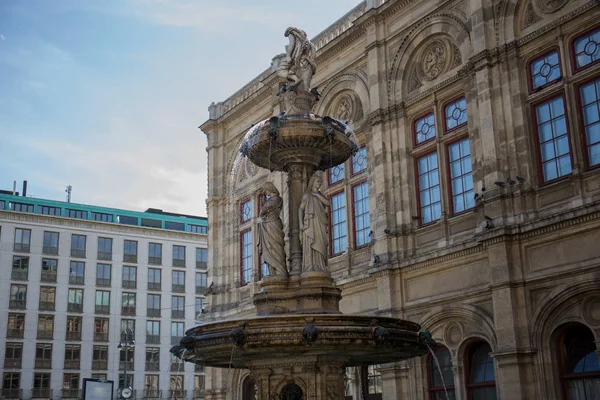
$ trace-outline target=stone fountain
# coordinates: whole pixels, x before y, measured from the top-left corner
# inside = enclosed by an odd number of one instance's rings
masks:
[[[345,124],[330,117],[314,115],[311,110],[318,97],[317,91],[309,86],[316,69],[314,45],[309,41],[305,32],[296,28],[288,28],[284,34],[290,40],[278,72],[283,81],[278,96],[283,110],[282,114],[256,124],[245,136],[239,151],[256,165],[274,171],[284,171],[288,174],[289,198],[289,255],[285,255],[284,226],[280,215],[284,203],[276,187],[268,182],[262,187],[267,199],[261,208],[259,222],[259,250],[263,261],[267,263],[271,275],[263,278],[260,291],[253,299],[258,314],[254,317],[201,324],[187,331],[180,344],[172,348],[172,353],[184,360],[209,367],[230,368],[247,368],[257,384],[259,399],[344,399],[344,367],[389,363],[426,354],[429,347],[435,346],[430,334],[415,323],[388,317],[344,315],[338,310],[342,292],[335,285],[328,270],[328,215],[329,199],[321,193],[322,171],[342,163],[354,154],[358,148],[352,133]]]

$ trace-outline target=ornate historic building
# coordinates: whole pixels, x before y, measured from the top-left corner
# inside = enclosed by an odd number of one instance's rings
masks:
[[[387,0],[369,0],[361,3],[312,40],[317,48],[317,72],[312,81],[322,96],[313,113],[347,120],[355,131],[361,148],[348,162],[327,171],[327,195],[331,198],[329,267],[343,296],[340,305],[344,313],[387,315],[412,320],[431,331],[439,346],[435,351],[443,374],[439,374],[431,356],[391,365],[372,366],[348,371],[347,398],[444,399],[444,382],[450,399],[595,399],[600,397],[600,28],[600,7],[596,0]],[[238,149],[246,130],[259,121],[281,113],[276,96],[281,80],[275,72],[282,56],[276,56],[270,67],[225,101],[209,106],[209,119],[200,127],[208,135],[209,173],[209,304],[205,319],[214,320],[255,314],[252,299],[265,272],[256,249],[260,186],[269,179],[287,199],[287,176],[258,168],[239,156]],[[206,399],[250,399],[253,391],[252,377],[242,371],[210,369],[206,373]],[[290,381],[296,372],[290,359]],[[287,225],[290,215],[281,215]]]

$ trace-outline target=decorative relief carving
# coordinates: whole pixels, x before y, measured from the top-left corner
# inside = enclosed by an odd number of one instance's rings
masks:
[[[413,65],[406,76],[406,92],[410,93],[422,87],[424,83],[435,80],[447,72],[461,65],[462,65],[462,57],[459,48],[450,38],[442,37],[433,40],[422,48],[413,58]]]
[[[458,66],[462,65],[462,59],[460,51],[458,47],[454,44],[452,44],[453,59],[452,68],[458,67]]]
[[[444,332],[444,341],[450,346],[457,346],[462,341],[463,335],[463,328],[459,323],[455,322],[451,322],[445,327]]]
[[[557,11],[565,5],[568,1],[569,0],[536,0],[536,4],[540,11],[541,11],[548,14],[553,13]]]
[[[351,119],[353,109],[352,104],[352,100],[347,96],[343,96],[339,101],[336,107],[335,114],[335,118],[339,120],[348,121]]]
[[[426,48],[421,58],[421,63],[424,76],[427,80],[432,80],[438,77],[443,71],[447,62],[447,50],[445,45],[440,41],[435,41]]]
[[[541,19],[536,13],[530,0],[526,6],[524,18],[523,23],[523,29],[527,28],[528,27],[541,20]]]

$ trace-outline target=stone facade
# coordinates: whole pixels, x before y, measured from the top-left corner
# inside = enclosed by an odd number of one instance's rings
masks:
[[[346,163],[342,181],[327,188],[329,196],[344,192],[346,218],[344,228],[347,248],[329,258],[329,267],[343,296],[339,306],[344,313],[392,316],[419,322],[450,355],[451,382],[445,382],[457,399],[480,399],[471,384],[474,354],[481,343],[490,345],[495,384],[486,383],[499,399],[557,399],[578,398],[568,394],[561,343],[579,332],[592,335],[589,343],[600,345],[600,176],[594,156],[593,118],[583,114],[584,89],[599,78],[600,63],[581,55],[583,45],[595,56],[592,36],[600,16],[597,0],[476,0],[468,1],[366,0],[315,38],[318,68],[312,82],[322,95],[313,113],[347,119],[366,149],[367,170],[353,175],[351,160]],[[209,261],[212,284],[206,321],[254,315],[253,295],[260,289],[261,268],[256,249],[259,189],[266,180],[272,181],[287,200],[287,176],[255,167],[236,153],[243,136],[252,124],[280,113],[276,95],[281,81],[275,72],[281,56],[276,56],[271,67],[224,102],[209,106],[210,119],[200,127],[208,136],[209,168]],[[379,367],[384,399],[428,400],[437,390],[432,381],[430,356]],[[206,399],[241,399],[247,372],[212,369],[207,372]],[[359,246],[354,203],[356,185],[366,181],[368,186],[369,243]],[[463,176],[470,168],[473,190],[459,189],[452,163],[457,143],[462,143]],[[547,141],[542,113],[547,101],[557,108],[552,113],[553,139]],[[354,398],[364,387],[360,374],[348,375]],[[242,276],[243,255],[252,268],[249,280]],[[424,183],[424,168],[437,177],[437,183]],[[252,213],[247,219],[240,217],[242,208],[249,205]],[[242,247],[243,237],[252,239],[251,246]],[[295,371],[290,359],[290,381]],[[428,168],[421,165],[428,155]]]

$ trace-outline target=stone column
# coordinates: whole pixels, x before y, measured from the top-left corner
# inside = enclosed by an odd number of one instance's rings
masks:
[[[406,398],[402,392],[401,387],[401,382],[402,378],[407,378],[407,368],[399,363],[392,363],[390,364],[386,364],[378,368],[379,371],[382,377],[383,400],[402,399]]]
[[[287,182],[289,190],[289,216],[290,254],[288,255],[291,261],[290,275],[299,275],[302,271],[302,250],[300,242],[298,212],[302,197],[307,186],[309,180],[313,173],[313,167],[308,164],[293,164],[288,167],[288,178]]]

